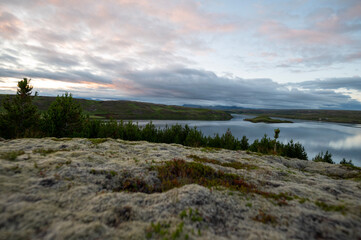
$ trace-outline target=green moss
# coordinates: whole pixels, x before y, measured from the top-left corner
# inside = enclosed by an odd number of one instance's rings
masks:
[[[95,145],[103,143],[107,141],[109,139],[103,138],[89,138],[88,140],[93,144]]]
[[[315,204],[323,210],[325,211],[329,211],[342,212],[344,214],[346,210],[346,209],[345,205],[330,205],[325,203],[321,201],[316,201]]]
[[[70,141],[73,139],[71,138],[52,138],[53,141],[57,141],[61,142],[66,141]]]
[[[178,224],[174,230],[175,231],[171,231],[171,224],[166,222],[151,223],[151,224],[146,230],[146,238],[148,239],[152,238],[159,239],[171,239],[173,240],[181,238],[184,226],[184,222],[183,221]],[[183,237],[186,239],[190,238],[189,237],[186,233],[186,236]]]
[[[210,152],[211,153],[216,152],[222,150],[219,148],[208,147],[204,147],[200,149],[202,152],[206,152],[209,153]]]
[[[115,171],[111,170],[110,171],[104,170],[100,170],[92,169],[88,172],[91,174],[98,175],[108,175],[112,177],[116,176],[117,175],[119,174]]]
[[[40,148],[41,149],[36,149],[31,152],[35,153],[38,153],[43,156],[45,156],[52,153],[59,151],[59,150],[52,149],[48,149]]]
[[[0,153],[0,157],[3,159],[11,161],[13,161],[19,156],[24,154],[26,153],[22,150],[18,150],[16,151],[12,151]]]
[[[257,166],[245,163],[237,162],[230,162],[232,163],[227,162],[223,162],[213,159],[209,159],[204,157],[200,157],[195,155],[189,155],[188,158],[192,158],[193,160],[197,162],[208,163],[219,165],[225,167],[230,167],[236,169],[242,169],[251,170],[259,168]]]
[[[198,209],[193,210],[192,208],[189,208],[187,212],[187,210],[183,210],[180,214],[180,217],[183,219],[188,219],[192,221],[193,222],[199,222],[203,221],[203,219],[198,211]]]
[[[170,224],[165,222],[160,222],[156,223],[156,224],[152,222],[150,226],[146,231],[146,238],[149,238],[147,239],[154,237],[154,235],[157,235],[159,239],[159,237],[163,237],[170,234],[169,233]]]

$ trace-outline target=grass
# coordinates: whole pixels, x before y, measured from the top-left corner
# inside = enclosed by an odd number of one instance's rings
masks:
[[[26,153],[22,150],[16,150],[18,151],[14,151],[4,152],[0,154],[0,157],[6,160],[12,161],[16,160],[17,157]]]
[[[151,225],[147,228],[146,233],[146,238],[148,239],[152,238],[159,239],[170,239],[172,240],[179,239],[182,235],[183,230],[184,226],[184,222],[182,220],[176,227],[174,231],[171,231],[171,224],[166,222],[151,223]],[[186,234],[184,238],[188,240],[188,235]]]
[[[54,141],[62,142],[66,141],[70,141],[73,139],[71,138],[55,138],[55,137],[51,139]]]
[[[109,170],[101,170],[91,169],[89,173],[95,175],[108,175],[112,177],[116,176],[117,175],[119,174],[115,171],[111,170],[107,171]],[[69,165],[71,163],[70,161]]]
[[[189,155],[188,158],[192,158],[194,161],[204,163],[209,163],[219,165],[225,167],[230,167],[236,169],[240,169],[253,170],[259,168],[256,166],[251,164],[238,162],[230,162],[232,163],[227,162],[223,162],[213,159],[209,159],[204,157],[200,157],[195,155]]]
[[[59,151],[55,149],[49,149],[39,148],[41,149],[36,149],[32,151],[34,153],[38,153],[43,156],[45,156],[52,153]]]
[[[257,117],[250,119],[244,119],[245,121],[249,121],[255,123],[261,123],[259,122],[268,123],[293,123],[292,121],[286,120],[274,119],[267,116],[257,116]]]
[[[161,165],[151,167],[151,169],[157,171],[161,184],[157,186],[148,186],[144,181],[137,179],[140,183],[139,189],[144,189],[148,192],[151,188],[153,192],[162,192],[189,184],[196,184],[207,187],[223,187],[227,189],[244,193],[254,193],[276,201],[279,206],[287,205],[287,201],[295,199],[287,193],[277,193],[279,194],[259,190],[255,185],[248,183],[240,176],[233,174],[225,173],[221,171],[217,171],[210,167],[197,162],[187,162],[181,159],[172,159],[174,160],[165,162]],[[137,188],[132,188],[132,190],[137,190]]]
[[[344,214],[346,210],[346,206],[344,205],[330,205],[325,203],[321,201],[316,201],[315,204],[323,210],[325,211],[329,211],[340,212]]]
[[[107,141],[109,139],[103,138],[89,138],[88,140],[93,144],[95,145],[103,143]]]
[[[199,222],[203,221],[203,219],[198,211],[198,209],[193,210],[192,208],[189,208],[188,211],[186,209],[184,210],[180,213],[180,217],[183,219],[187,219],[187,218],[191,220],[193,222]]]

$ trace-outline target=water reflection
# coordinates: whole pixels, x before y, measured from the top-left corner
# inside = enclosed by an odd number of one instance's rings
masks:
[[[356,166],[361,166],[361,130],[360,125],[330,123],[310,121],[300,120],[293,120],[295,123],[268,124],[262,123],[252,123],[244,120],[244,118],[250,118],[251,116],[237,114],[229,121],[178,121],[156,120],[152,121],[155,126],[163,128],[167,125],[172,125],[177,123],[183,125],[187,124],[191,127],[195,126],[207,136],[214,136],[215,133],[224,134],[229,128],[235,137],[240,138],[245,135],[251,144],[256,139],[262,138],[264,134],[273,137],[275,127],[281,130],[279,141],[286,143],[292,139],[296,142],[300,142],[305,148],[310,160],[321,151],[326,152],[327,150],[332,153],[332,157],[335,162],[340,162],[342,158],[351,159]],[[140,126],[147,124],[150,121],[138,121]]]
[[[360,148],[361,144],[361,134],[358,135],[349,137],[336,141],[331,141],[329,144],[330,147],[336,149],[356,149]]]

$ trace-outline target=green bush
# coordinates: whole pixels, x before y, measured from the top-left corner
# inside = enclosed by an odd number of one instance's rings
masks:
[[[304,147],[299,143],[294,143],[292,139],[290,142],[285,145],[278,147],[279,150],[281,147],[281,155],[293,158],[298,158],[303,160],[307,160],[308,158],[307,154],[305,151]]]
[[[327,151],[326,152],[324,155],[323,152],[318,153],[312,160],[312,161],[317,162],[326,162],[331,164],[335,164],[334,163],[332,159],[332,154]]]
[[[351,159],[347,161],[344,157],[340,162],[341,166],[342,165],[354,166],[354,164],[353,164]]]

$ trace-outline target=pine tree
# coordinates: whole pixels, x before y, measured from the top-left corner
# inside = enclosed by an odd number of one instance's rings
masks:
[[[85,115],[83,114],[81,106],[73,99],[71,94],[66,93],[61,96],[57,96],[56,100],[51,104],[48,110],[44,115],[43,120],[43,131],[47,133],[47,135],[57,137],[74,137],[83,130]]]
[[[24,78],[24,79],[18,82],[18,87],[16,96],[11,99],[8,96],[3,103],[4,113],[0,117],[0,135],[6,138],[27,137],[35,135],[38,127],[39,117],[40,115],[37,108],[32,101],[34,96],[31,96],[33,88],[30,84],[31,79]],[[37,94],[35,92],[35,97]]]

